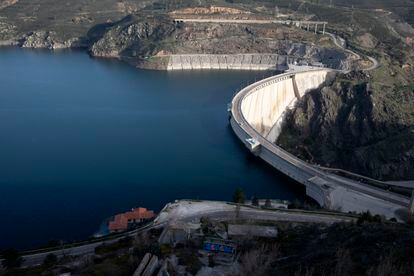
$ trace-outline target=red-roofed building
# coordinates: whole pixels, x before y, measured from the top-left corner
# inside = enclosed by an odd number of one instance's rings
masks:
[[[133,209],[129,212],[124,213],[115,215],[114,220],[110,221],[108,226],[110,233],[124,231],[128,229],[129,227],[137,225],[141,223],[149,220],[155,217],[155,216],[154,212],[145,208],[140,207],[138,208]]]

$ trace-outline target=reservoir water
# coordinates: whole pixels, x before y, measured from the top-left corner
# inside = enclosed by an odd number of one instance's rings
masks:
[[[158,211],[168,202],[182,198],[230,200],[235,189],[241,186],[248,197],[291,199],[303,198],[304,191],[294,183],[251,155],[234,136],[228,122],[227,105],[237,89],[263,75],[263,73],[214,71],[166,72],[138,70],[121,62],[91,59],[85,52],[67,51],[54,53],[43,51],[2,48],[0,52],[0,248],[29,248],[42,245],[51,240],[71,241],[87,238],[97,231],[102,220],[116,213],[126,211],[133,207],[143,206]]]

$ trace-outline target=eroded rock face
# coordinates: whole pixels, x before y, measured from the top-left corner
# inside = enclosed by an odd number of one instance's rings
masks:
[[[7,45],[8,43],[6,42],[10,41],[11,44],[11,41],[16,41],[15,37],[17,32],[16,33],[16,28],[15,26],[4,22],[0,22],[0,42],[3,41],[3,44]]]
[[[11,6],[17,3],[19,1],[17,0],[0,0],[0,10],[7,7]]]
[[[356,38],[359,43],[360,46],[371,49],[376,47],[376,46],[378,43],[377,39],[371,34],[370,33],[366,33],[362,35],[361,35]]]
[[[52,48],[54,43],[54,42],[51,36],[50,32],[42,31],[37,31],[39,32],[34,32],[28,35],[24,41],[22,45],[23,48]]]
[[[290,56],[301,57],[310,61],[323,63],[325,65],[330,68],[345,70],[349,68],[350,58],[347,54],[336,49],[332,49],[319,47],[312,45],[301,43],[294,43],[287,41],[283,41],[284,47],[280,48],[285,50],[283,54]]]
[[[409,107],[413,102],[414,92],[412,87],[398,87],[385,91],[377,91],[370,88],[368,76],[362,73],[353,73],[346,75],[340,75],[337,80],[319,89],[310,92],[302,98],[294,109],[288,114],[280,136],[277,142],[284,148],[309,162],[326,166],[341,168],[382,180],[414,180],[414,114]]]
[[[91,55],[102,57],[120,57],[121,55],[140,56],[152,55],[155,46],[151,44],[159,41],[170,35],[175,29],[174,23],[163,20],[146,20],[144,19],[117,25],[108,30],[101,39],[94,43],[90,49]]]
[[[314,44],[299,41],[314,40],[314,34],[282,26],[276,30],[270,25],[260,26],[256,25],[224,24],[209,24],[195,23],[175,24],[168,16],[130,16],[107,28],[90,49],[91,55],[101,57],[120,58],[132,63],[137,62],[142,65],[142,58],[147,65],[149,57],[156,56],[158,52],[173,54],[236,54],[255,53],[287,55],[312,64],[322,63],[336,69],[348,69],[350,56],[342,50],[319,47]],[[160,69],[166,69],[159,66],[154,66]],[[158,62],[155,58],[150,62]],[[296,42],[290,40],[290,38],[298,41]]]
[[[79,47],[80,43],[78,38],[69,39],[65,41],[61,41],[58,39],[56,39],[56,33],[47,31],[37,31],[32,33],[31,33],[24,37],[22,44],[22,48],[47,48],[52,50],[59,49],[68,48]]]

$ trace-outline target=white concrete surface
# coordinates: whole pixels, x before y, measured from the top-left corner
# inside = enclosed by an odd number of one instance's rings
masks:
[[[408,209],[411,198],[362,183],[324,171],[303,161],[282,149],[274,143],[280,132],[280,127],[284,112],[296,99],[301,97],[310,90],[322,84],[330,70],[326,69],[304,71],[291,72],[271,77],[252,84],[240,91],[233,99],[231,106],[231,125],[234,131],[241,141],[258,156],[277,169],[305,186],[307,195],[316,200],[320,205],[330,209],[338,209],[359,212],[368,210],[372,213],[383,215],[388,218],[398,218],[397,209]],[[253,149],[247,142],[250,138],[255,140],[258,146]]]
[[[287,70],[287,57],[275,54],[258,53],[256,54],[195,54],[169,55],[169,61],[167,66],[167,70],[198,70],[202,69],[221,70]]]
[[[280,128],[284,113],[287,107],[293,106],[296,100],[304,95],[307,91],[319,87],[325,80],[328,70],[312,70],[308,71],[303,71],[290,75],[283,75],[276,77],[256,86],[253,90],[244,97],[241,106],[242,113],[247,122],[258,132],[263,136],[274,142],[277,138],[280,132]]]

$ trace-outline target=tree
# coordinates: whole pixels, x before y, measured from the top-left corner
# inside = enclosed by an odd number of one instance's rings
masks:
[[[245,195],[242,189],[241,188],[237,188],[235,192],[234,191],[233,200],[236,204],[237,203],[243,204],[245,201]]]
[[[252,205],[257,206],[259,206],[259,202],[258,198],[254,196],[252,199]]]
[[[2,252],[3,259],[2,264],[7,269],[20,267],[21,263],[22,263],[22,259],[18,251],[14,249],[8,249]]]
[[[275,245],[262,245],[257,248],[257,242],[255,248],[250,250],[241,255],[240,260],[240,264],[241,275],[269,275],[271,271],[273,261],[279,257],[279,248]]]
[[[267,208],[271,208],[272,207],[270,199],[266,199],[265,203],[265,207]]]

